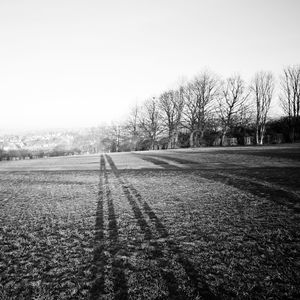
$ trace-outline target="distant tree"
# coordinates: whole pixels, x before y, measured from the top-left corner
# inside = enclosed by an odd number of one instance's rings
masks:
[[[288,117],[290,130],[290,140],[294,143],[296,136],[296,124],[299,123],[298,118],[299,120],[300,106],[300,64],[295,66],[288,66],[283,70],[283,74],[280,79],[281,91],[280,97],[281,104],[285,113]]]
[[[193,86],[191,82],[186,83],[182,88],[182,97],[184,102],[183,119],[183,126],[187,128],[190,132],[190,139],[189,143],[190,147],[194,147],[194,140],[192,134],[196,129],[197,131],[197,122],[198,120],[197,107],[193,90]]]
[[[42,158],[46,155],[45,154],[43,150],[40,150],[36,151],[33,155],[37,158]]]
[[[222,90],[218,103],[217,112],[219,116],[222,129],[221,145],[224,145],[224,141],[227,134],[229,130],[243,122],[245,116],[249,110],[249,106],[247,103],[247,101],[249,94],[246,90],[245,84],[240,75],[236,75],[229,78],[223,83]]]
[[[18,159],[18,160],[22,158],[20,150],[8,150],[7,153],[7,159],[10,160]]]
[[[119,123],[111,123],[111,125],[107,126],[103,126],[101,131],[100,134],[100,145],[101,151],[106,152],[119,152],[123,151],[123,145],[126,139],[126,132],[124,124],[117,122]]]
[[[251,86],[251,90],[253,94],[256,105],[256,143],[262,145],[265,133],[265,128],[266,124],[267,116],[272,98],[274,89],[274,78],[271,72],[265,72],[261,71],[263,72],[256,73]]]
[[[216,103],[217,96],[219,95],[220,89],[220,84],[218,78],[213,74],[208,72],[204,72],[194,78],[193,80],[183,87],[182,92],[183,97],[185,106],[184,113],[185,124],[191,132],[190,139],[190,147],[199,146],[199,139],[202,140],[203,139],[205,130],[209,121],[212,117],[214,107]]]
[[[4,150],[0,149],[0,161],[4,160],[5,158],[6,160],[6,152]]]
[[[110,133],[111,131],[110,136],[113,140],[114,145],[114,151],[112,152],[119,152],[120,150],[121,140],[121,136],[122,126],[120,124],[112,123]]]
[[[21,149],[20,148],[19,153],[21,159],[31,158],[32,156],[31,152],[25,149]]]
[[[155,144],[157,141],[158,136],[162,131],[162,126],[159,111],[159,107],[156,98],[153,98],[148,100],[143,104],[141,115],[139,122],[140,127],[144,133],[147,139],[149,139],[150,143],[150,149],[154,149],[155,148]]]
[[[115,143],[111,138],[107,137],[102,137],[101,140],[101,148],[103,152],[114,152],[115,150]]]
[[[141,112],[141,108],[136,103],[132,108],[129,114],[127,121],[126,121],[124,126],[130,137],[131,149],[131,151],[135,151],[138,150],[138,143],[140,135],[139,121]]]
[[[161,114],[163,124],[167,130],[168,136],[168,148],[174,148],[177,146],[178,138],[178,133],[182,117],[183,108],[184,104],[182,96],[182,90],[181,89],[174,91],[175,90],[170,90],[160,95],[159,100],[159,106]]]

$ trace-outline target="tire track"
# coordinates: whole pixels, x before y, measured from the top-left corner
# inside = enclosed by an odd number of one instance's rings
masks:
[[[104,156],[101,154],[100,161],[100,174],[99,183],[98,200],[96,216],[95,235],[94,266],[92,271],[93,279],[94,281],[90,291],[90,299],[98,299],[105,294],[105,282],[106,268],[109,264],[109,260],[107,254],[104,252],[108,251],[112,261],[111,263],[113,280],[113,284],[115,299],[128,300],[128,290],[126,278],[124,271],[124,265],[121,260],[118,260],[116,256],[121,246],[119,239],[118,226],[112,197],[106,168]],[[105,240],[104,229],[104,202],[107,201],[108,215],[108,244]]]
[[[210,290],[203,277],[199,274],[190,261],[186,259],[178,246],[168,238],[169,236],[167,230],[146,201],[142,199],[142,197],[136,189],[126,179],[122,177],[119,171],[110,156],[106,154],[106,158],[110,166],[112,171],[118,180],[121,186],[123,192],[132,208],[134,214],[137,222],[144,234],[146,240],[150,241],[154,238],[150,227],[146,221],[140,208],[138,202],[143,208],[144,212],[148,215],[150,220],[156,228],[160,238],[166,239],[167,249],[169,253],[171,253],[176,260],[183,268],[188,276],[193,287],[197,295],[204,299],[218,299]],[[155,249],[156,258],[159,258],[158,263],[162,276],[166,283],[169,293],[170,299],[186,299],[186,295],[184,295],[178,291],[178,285],[177,280],[172,272],[163,270],[170,266],[168,262],[164,257],[163,259],[162,246],[157,243],[157,241],[150,243]]]

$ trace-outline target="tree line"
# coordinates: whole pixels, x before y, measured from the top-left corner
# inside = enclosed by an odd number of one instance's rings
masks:
[[[207,145],[227,146],[229,138],[236,138],[237,144],[245,144],[245,137],[249,137],[249,143],[259,145],[272,142],[294,142],[300,139],[299,121],[300,87],[300,65],[285,67],[279,79],[279,98],[284,114],[281,118],[273,120],[267,119],[271,103],[274,99],[275,79],[273,73],[264,71],[257,72],[248,84],[237,74],[223,80],[216,74],[209,71],[203,71],[190,80],[180,85],[175,89],[168,90],[155,97],[146,100],[140,105],[134,105],[126,121],[120,124],[114,124],[107,130],[107,134],[102,140],[102,147],[104,151],[125,151],[159,149],[186,147],[195,147]]]
[[[166,90],[159,95],[146,100],[139,105],[134,105],[124,122],[96,128],[91,128],[89,134],[80,138],[80,143],[74,144],[72,149],[60,147],[51,150],[43,151],[14,150],[6,151],[0,150],[0,160],[18,159],[68,155],[87,153],[96,153],[100,151],[110,152],[163,149],[171,149],[183,147],[242,145],[287,142],[295,142],[300,140],[300,65],[295,65],[284,68],[279,78],[278,91],[279,101],[284,113],[279,119],[269,119],[268,115],[271,103],[274,99],[275,77],[271,72],[262,71],[255,74],[250,82],[246,83],[238,73],[224,79],[211,71],[203,71],[190,80],[180,85],[175,89]]]

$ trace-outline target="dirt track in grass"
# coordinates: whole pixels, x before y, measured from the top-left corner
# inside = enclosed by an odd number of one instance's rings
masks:
[[[0,247],[0,299],[232,299],[297,299],[300,295],[300,258],[299,223],[300,176],[299,146],[283,147],[204,149],[127,153],[80,157],[70,157],[31,161],[9,162],[0,165]]]

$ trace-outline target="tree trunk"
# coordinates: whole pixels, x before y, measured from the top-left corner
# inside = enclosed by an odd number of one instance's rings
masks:
[[[225,146],[225,142],[226,132],[223,132],[221,138],[221,146]]]
[[[263,140],[264,134],[263,133],[263,129],[262,127],[260,131],[259,144],[262,145],[263,145]]]
[[[197,146],[200,147],[201,145],[202,140],[203,142],[204,134],[204,130],[200,130],[197,132],[200,132],[200,135],[198,139],[197,140]]]
[[[204,135],[204,132],[199,130],[195,130],[191,133],[190,138],[190,146],[191,148],[195,147],[199,147],[199,141],[198,137],[195,142],[195,135],[200,132],[200,139],[202,139]]]
[[[194,146],[194,135],[195,131],[193,131],[192,133],[191,131],[190,138],[190,147],[193,148]]]
[[[260,129],[260,145],[263,145],[264,143],[265,129],[265,125],[262,125]]]
[[[257,126],[256,131],[256,144],[259,145],[259,129]]]
[[[178,142],[178,133],[176,130],[174,138],[174,148],[178,148],[179,147]]]
[[[168,137],[168,144],[167,148],[170,149],[174,148],[173,147],[173,135],[170,131]]]
[[[153,140],[152,143],[151,149],[154,150],[155,150],[155,142]]]
[[[293,117],[291,121],[292,133],[292,143],[296,142],[295,141],[295,129],[296,125],[295,122],[296,124],[295,120],[296,121]]]

